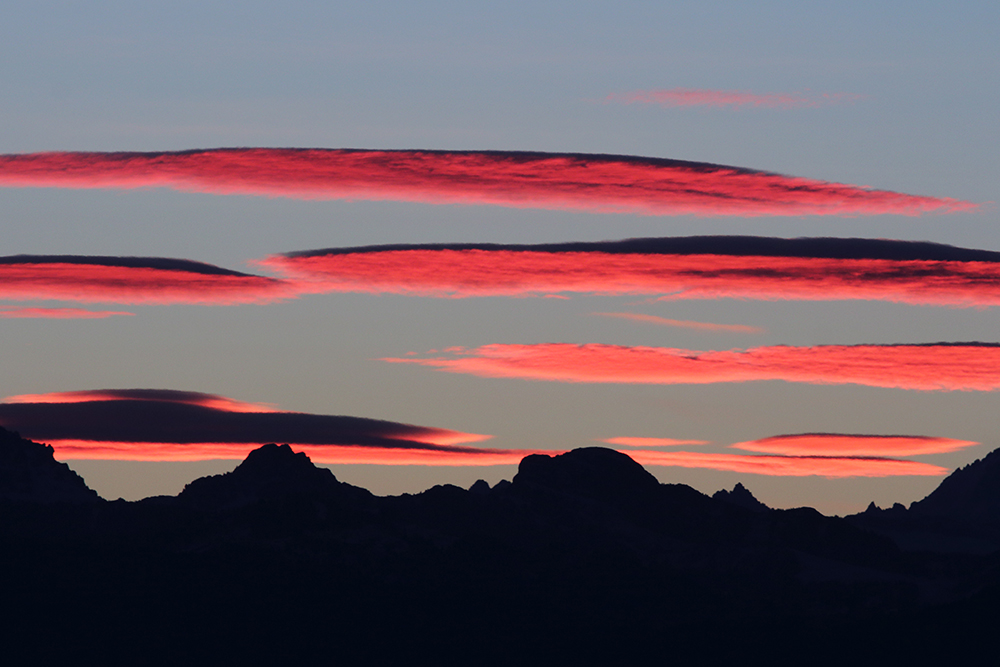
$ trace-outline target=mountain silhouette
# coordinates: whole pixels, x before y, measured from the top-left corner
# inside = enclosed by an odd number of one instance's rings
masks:
[[[521,664],[757,661],[864,664],[879,656],[921,661],[967,659],[979,648],[1000,617],[1000,557],[991,552],[910,549],[899,538],[899,508],[842,518],[824,516],[810,508],[768,509],[741,484],[710,497],[682,484],[661,484],[628,455],[605,448],[584,448],[558,455],[525,457],[510,483],[436,486],[421,493],[382,497],[342,482],[287,445],[267,444],[255,450],[231,472],[193,480],[179,495],[132,502],[102,500],[63,464],[54,461],[50,448],[0,430],[0,584],[11,619],[0,626],[10,663],[73,662],[82,654],[104,664],[199,662],[337,662],[341,664]],[[911,524],[962,515],[970,526],[991,511],[996,454],[952,474],[920,507],[943,508],[902,510]]]
[[[47,504],[56,503],[85,503],[99,501],[99,495],[87,486],[83,479],[65,464],[55,461],[52,447],[24,440],[17,434],[0,427],[0,500]]]
[[[1000,450],[995,450],[983,458],[956,470],[942,481],[940,485],[925,498],[912,504],[909,509],[910,513],[919,517],[945,517],[964,522],[979,522],[994,525],[1000,525]]]
[[[265,499],[291,496],[323,496],[340,493],[345,485],[341,484],[330,470],[314,466],[306,454],[293,452],[289,445],[266,444],[250,453],[244,461],[231,472],[197,479],[187,485],[178,496],[178,500],[185,504],[203,509],[233,509],[258,503]]]
[[[744,508],[756,512],[763,512],[770,511],[771,508],[757,499],[748,489],[738,482],[734,487],[732,491],[721,490],[712,495],[712,499],[721,500]]]

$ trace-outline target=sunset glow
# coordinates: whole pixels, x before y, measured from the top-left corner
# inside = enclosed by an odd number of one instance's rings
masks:
[[[681,446],[698,445],[709,444],[709,441],[699,440],[692,440],[652,437],[616,437],[601,441],[609,444],[630,447],[648,447]]]
[[[912,345],[829,345],[809,347],[776,346],[724,351],[697,351],[669,348],[620,346],[595,344],[578,345],[557,343],[532,345],[488,345],[473,349],[449,348],[447,356],[424,358],[385,358],[387,362],[423,365],[450,372],[497,378],[512,378],[569,382],[598,382],[644,384],[699,384],[772,380],[818,384],[851,384],[915,390],[962,390],[989,391],[1000,388],[1000,346],[976,343]]]
[[[954,199],[912,195],[729,166],[646,157],[537,152],[235,148],[156,153],[121,152],[111,153],[60,152],[0,155],[0,187],[115,188],[167,187],[189,192],[317,199],[388,200],[442,204],[478,204],[615,213],[716,216],[924,214],[974,210],[977,205]]]
[[[255,263],[289,277],[302,291],[384,293],[439,297],[540,296],[562,293],[658,295],[665,299],[852,300],[879,300],[913,304],[976,307],[1000,305],[1000,254],[932,244],[854,239],[772,239],[757,237],[681,237],[600,243],[545,246],[394,246],[319,250],[271,256]],[[689,245],[696,252],[676,252]],[[714,247],[728,252],[703,252]]]
[[[75,308],[49,308],[27,307],[0,306],[0,318],[9,319],[102,319],[115,316],[134,316],[134,313],[118,311],[98,311]]]
[[[628,450],[628,455],[644,466],[664,466],[707,469],[774,476],[819,476],[827,478],[909,476],[942,476],[948,473],[948,469],[921,462],[883,458],[800,456],[744,455],[735,454],[690,452],[668,452],[645,450]]]
[[[0,300],[61,300],[85,303],[104,302],[144,305],[195,304],[204,305],[223,305],[272,302],[291,297],[297,293],[293,287],[279,280],[235,272],[196,262],[160,258],[45,256],[26,256],[0,257]]]
[[[856,456],[869,457],[892,456],[907,456],[948,453],[957,451],[981,444],[977,442],[937,437],[888,435],[865,435],[814,433],[812,434],[782,435],[733,444],[732,448],[761,453],[796,456]]]
[[[321,415],[278,411],[270,406],[243,402],[225,397],[194,392],[147,389],[116,389],[12,396],[0,403],[0,426],[53,446],[58,456],[69,459],[196,461],[210,459],[242,459],[252,450],[268,442],[289,444],[320,462],[437,465],[492,465],[515,462],[530,452],[458,446],[486,440],[491,436],[356,417]]]

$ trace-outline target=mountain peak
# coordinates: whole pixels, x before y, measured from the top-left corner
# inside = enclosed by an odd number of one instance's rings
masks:
[[[922,500],[913,503],[910,508],[910,512],[919,516],[948,516],[963,520],[989,521],[995,523],[1000,523],[1000,448],[993,451],[983,458],[956,470],[942,481],[934,491]]]
[[[316,467],[305,453],[296,453],[286,444],[272,444],[264,445],[250,452],[245,460],[230,473],[199,478],[188,484],[178,496],[180,500],[202,506],[223,507],[235,507],[254,503],[267,496],[297,495],[329,492],[340,487],[340,483],[329,469]]]
[[[625,454],[611,449],[599,447],[578,448],[552,457],[539,454],[527,456],[521,462],[513,481],[515,487],[538,487],[603,501],[612,501],[649,492],[660,487],[658,480],[638,463]]]
[[[0,427],[0,499],[34,503],[81,502],[90,502],[101,500],[97,493],[88,487],[82,478],[65,464],[55,460],[53,447],[21,438],[19,434]]]
[[[713,499],[720,500],[757,512],[769,511],[771,509],[765,504],[761,502],[745,487],[741,483],[737,482],[732,491],[721,490],[712,495]]]

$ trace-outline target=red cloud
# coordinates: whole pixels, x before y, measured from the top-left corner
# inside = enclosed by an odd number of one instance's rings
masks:
[[[253,303],[266,303],[296,296],[299,291],[290,284],[276,279],[240,273],[196,262],[156,258],[53,256],[28,256],[0,257],[0,299],[17,300],[63,300],[87,303],[106,302],[150,305],[181,304],[223,305]]]
[[[709,441],[697,440],[690,440],[650,437],[618,437],[603,440],[603,442],[610,444],[629,447],[650,447],[673,446],[698,445],[709,444]]]
[[[192,192],[292,197],[306,199],[394,200],[444,204],[488,204],[505,206],[656,215],[691,214],[709,216],[919,214],[974,210],[977,205],[948,198],[918,196],[721,165],[629,156],[542,153],[538,152],[308,149],[254,149],[199,150],[159,153],[45,153],[0,155],[0,186],[21,187],[110,188],[169,187]]]
[[[603,382],[649,384],[698,384],[774,380],[820,384],[855,384],[879,387],[921,390],[970,390],[987,391],[1000,388],[1000,346],[975,343],[964,344],[819,346],[811,347],[776,346],[724,351],[697,351],[669,348],[558,344],[516,345],[494,344],[473,349],[453,348],[447,350],[452,356],[423,359],[405,358],[386,358],[389,362],[425,365],[446,371],[482,376],[572,382]]]
[[[39,308],[0,306],[0,318],[30,318],[53,319],[97,319],[115,316],[133,316],[135,313],[115,311],[96,311],[74,308]]]
[[[648,466],[669,466],[691,468],[698,468],[775,476],[820,476],[828,478],[904,476],[914,475],[927,476],[938,476],[946,474],[948,470],[941,467],[914,461],[879,458],[809,456],[783,456],[726,454],[691,452],[670,452],[631,450],[627,454],[641,464]]]
[[[70,459],[160,460],[186,461],[225,458],[242,459],[253,449],[267,442],[287,443],[320,462],[434,465],[492,465],[516,463],[524,456],[535,451],[492,449],[457,445],[487,440],[490,436],[362,418],[285,412],[266,406],[203,393],[146,389],[113,389],[10,397],[0,404],[0,425],[30,438],[49,442],[60,457]]]
[[[819,433],[814,434],[780,435],[757,440],[733,444],[731,447],[748,451],[791,456],[834,456],[863,457],[902,456],[949,453],[980,444],[976,442],[937,437],[886,435],[860,435]]]
[[[525,456],[536,453],[557,454],[562,452],[529,450],[510,450],[478,448],[432,449],[398,448],[352,445],[311,445],[293,442],[288,444],[297,452],[304,452],[316,463],[341,464],[464,466],[517,465]],[[57,457],[62,460],[194,461],[210,460],[241,460],[264,443],[210,443],[113,442],[64,439],[49,441]]]
[[[751,237],[705,237],[698,249],[709,249],[730,241],[737,249],[727,253],[642,250],[646,246],[667,246],[703,240],[695,237],[592,244],[568,244],[535,250],[532,246],[429,247],[424,246],[340,249],[272,256],[257,263],[286,275],[307,291],[386,293],[444,297],[500,296],[533,296],[564,292],[600,294],[649,294],[671,299],[747,298],[765,300],[877,300],[926,305],[973,306],[1000,306],[1000,258],[993,253],[906,242],[881,242],[856,239],[763,239]],[[851,243],[863,252],[876,243],[887,257],[780,256],[773,252],[806,252],[797,246],[812,242],[808,252],[821,254],[827,246]],[[626,243],[636,247],[637,252],[621,251]],[[787,249],[771,249],[770,245],[793,246]],[[745,245],[745,252],[737,255],[739,245]]]
[[[710,107],[755,107],[787,109],[791,108],[816,107],[827,104],[860,99],[862,95],[838,93],[815,95],[805,95],[797,93],[781,93],[757,94],[744,91],[732,91],[683,88],[674,89],[637,91],[613,94],[606,97],[604,101],[628,104],[655,104],[665,107],[705,106]]]

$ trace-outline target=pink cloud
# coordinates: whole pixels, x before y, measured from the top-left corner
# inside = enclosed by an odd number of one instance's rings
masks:
[[[916,345],[829,345],[809,347],[776,346],[724,351],[698,351],[670,348],[559,344],[513,345],[497,344],[471,349],[452,349],[449,355],[422,359],[408,358],[385,358],[387,362],[423,365],[450,372],[489,377],[559,381],[649,384],[697,384],[775,380],[819,384],[851,384],[917,390],[962,390],[989,391],[1000,388],[1000,346],[978,343]]]
[[[0,257],[0,299],[15,300],[60,300],[86,303],[105,302],[144,305],[192,304],[207,305],[225,305],[255,303],[268,303],[297,296],[300,290],[289,282],[231,271],[198,262],[159,258],[56,256],[21,256]],[[64,309],[68,313],[84,313],[89,312]]]
[[[656,90],[642,90],[608,95],[604,101],[627,104],[654,104],[665,107],[683,107],[694,106],[717,107],[747,107],[784,109],[814,107],[843,102],[852,102],[862,98],[861,95],[842,93],[829,93],[816,95],[796,93],[771,93],[759,94],[746,91],[675,88]]]
[[[62,319],[98,319],[116,316],[134,316],[134,313],[117,311],[96,311],[74,308],[37,308],[6,306],[0,306],[0,318],[8,318],[12,319],[19,318]]]
[[[1000,257],[995,253],[908,242],[855,239],[770,239],[754,237],[684,237],[589,244],[562,244],[551,246],[397,246],[322,250],[271,256],[256,263],[286,276],[302,291],[384,293],[439,297],[538,296],[561,293],[669,295],[663,299],[856,300],[880,300],[912,304],[977,307],[1000,305]],[[845,256],[828,256],[831,251]]]
[[[709,444],[709,441],[665,438],[653,437],[616,437],[603,440],[603,442],[614,445],[630,447],[652,447],[679,446],[700,445]]]
[[[734,444],[730,447],[748,451],[791,456],[834,456],[863,457],[905,456],[948,453],[981,444],[977,442],[937,437],[921,436],[838,434],[823,433],[782,435]]]
[[[194,192],[287,197],[308,199],[389,200],[444,204],[484,204],[529,208],[580,210],[588,212],[711,216],[920,214],[976,210],[976,204],[951,199],[906,194],[728,166],[644,157],[537,152],[238,148],[157,153],[76,153],[64,152],[0,155],[0,187],[127,188],[165,187]]]
[[[707,469],[774,476],[819,476],[827,478],[905,476],[941,476],[949,472],[944,468],[920,462],[882,458],[807,456],[746,455],[693,452],[668,452],[645,450],[629,450],[628,455],[644,466],[664,466]]]

